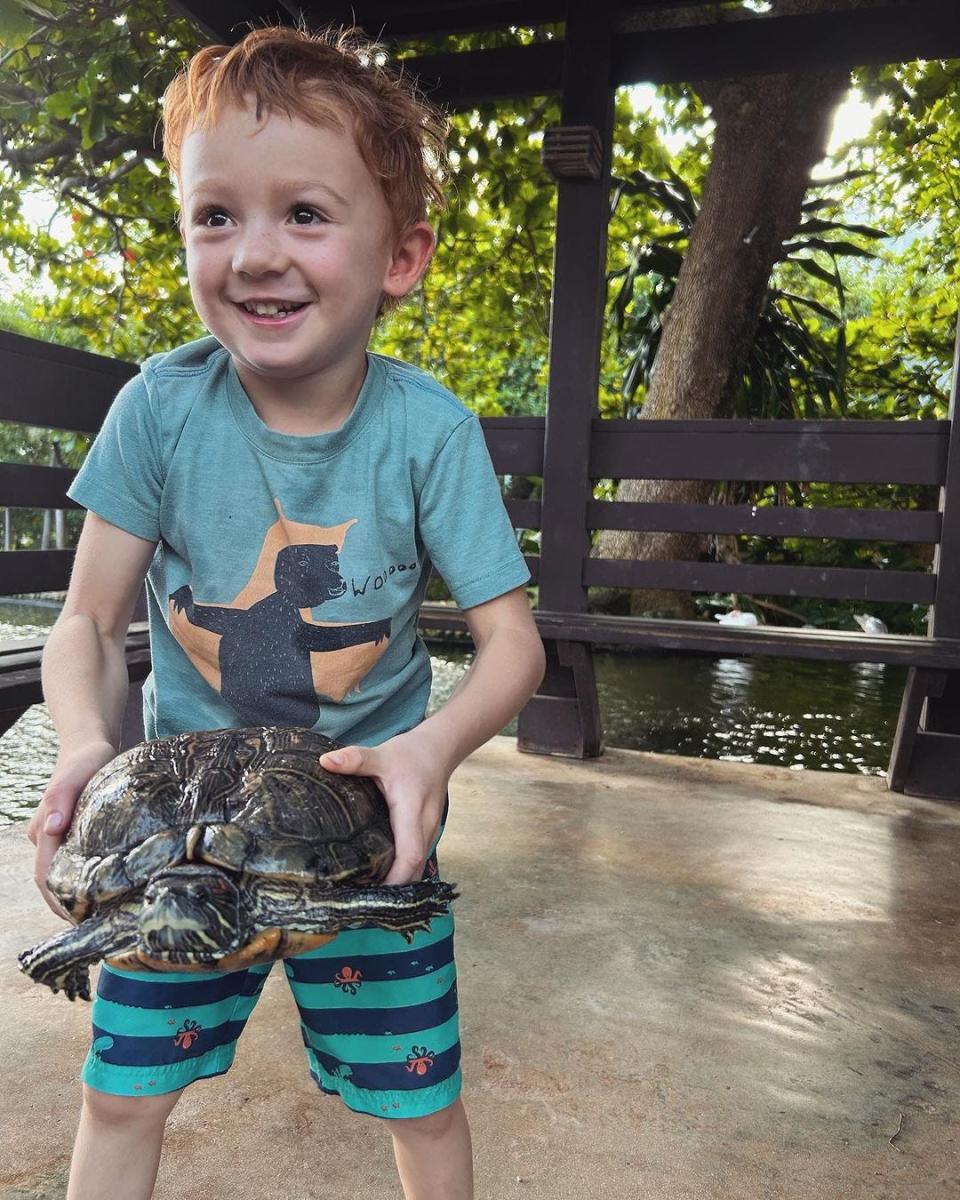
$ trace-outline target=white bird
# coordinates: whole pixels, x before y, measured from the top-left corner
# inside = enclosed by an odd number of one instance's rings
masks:
[[[869,634],[884,634],[888,633],[888,628],[882,620],[871,615],[854,613],[853,616],[861,630]]]
[[[746,627],[759,625],[759,623],[755,613],[743,612],[738,609],[734,609],[726,613],[715,613],[714,618],[720,623]]]

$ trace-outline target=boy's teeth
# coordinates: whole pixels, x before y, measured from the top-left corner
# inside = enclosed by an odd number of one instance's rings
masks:
[[[245,303],[244,306],[247,311],[262,316],[274,316],[282,314],[284,315],[302,306],[300,305],[291,305],[286,307],[282,307],[272,303]]]

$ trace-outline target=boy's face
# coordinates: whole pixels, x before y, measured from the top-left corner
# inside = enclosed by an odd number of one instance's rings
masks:
[[[279,114],[257,122],[253,107],[225,107],[212,127],[192,131],[183,143],[179,180],[188,276],[195,306],[205,325],[231,353],[241,379],[252,396],[284,397],[294,385],[341,378],[360,362],[384,292],[401,296],[411,289],[428,262],[433,239],[426,224],[397,238],[383,193],[365,165],[351,133],[323,128]]]

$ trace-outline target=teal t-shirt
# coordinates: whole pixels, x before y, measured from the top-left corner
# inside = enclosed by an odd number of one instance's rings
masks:
[[[340,741],[371,745],[418,724],[425,712],[431,681],[430,657],[417,632],[417,615],[434,564],[461,609],[478,605],[526,583],[530,577],[510,523],[477,417],[427,374],[393,359],[368,353],[366,378],[348,420],[335,431],[305,437],[278,433],[262,423],[240,382],[228,353],[214,338],[205,338],[148,360],[119,393],[69,494],[79,504],[136,536],[158,543],[147,580],[153,670],[144,689],[145,729],[149,738],[195,729],[261,724],[310,726]]]

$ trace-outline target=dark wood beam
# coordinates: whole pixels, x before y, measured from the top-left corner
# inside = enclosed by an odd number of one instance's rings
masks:
[[[960,57],[960,22],[956,0],[896,0],[888,5],[799,16],[712,21],[675,29],[622,33],[614,37],[611,83],[668,82],[838,66],[856,66],[935,58]],[[563,44],[559,39],[548,43],[407,59],[404,68],[419,76],[433,98],[458,108],[501,98],[557,93],[562,88]],[[385,37],[460,31],[485,25],[523,24],[551,18],[558,4],[531,0],[525,3],[433,5],[317,3],[305,11],[312,24],[357,20],[372,35]],[[244,34],[250,21],[291,20],[292,5],[273,2],[234,5],[225,0],[193,0],[171,3],[171,8],[194,19],[210,38],[233,42]],[[645,5],[625,5],[633,10],[678,7],[677,3],[648,0]]]
[[[311,26],[318,27],[328,24],[358,24],[372,36],[386,39],[428,37],[440,34],[459,34],[519,26],[530,26],[564,21],[566,6],[563,0],[491,0],[485,3],[468,0],[457,3],[432,4],[423,2],[403,4],[385,0],[369,3],[359,1],[353,4],[323,2],[303,5],[304,16]]]
[[[564,54],[564,41],[557,39],[528,46],[511,46],[490,50],[417,57],[403,60],[404,70],[416,76],[431,99],[455,108],[463,108],[498,99],[555,94],[561,91]]]
[[[956,0],[915,0],[883,7],[791,17],[766,17],[617,35],[614,40],[610,82],[616,86],[642,82],[676,82],[837,66],[857,66],[925,59],[960,57],[960,23]],[[561,87],[563,46],[560,40],[531,46],[407,59],[404,67],[420,77],[434,98],[457,108],[498,98],[557,93]]]
[[[10,421],[48,428],[96,433],[111,403],[120,387],[139,370],[135,365],[107,357],[0,330],[0,421]]]
[[[850,67],[960,56],[960,16],[956,0],[902,0],[898,3],[858,10],[710,23],[677,29],[625,34],[615,40],[613,55],[614,84],[682,81],[844,66]]]
[[[194,21],[208,37],[218,42],[232,43],[241,37],[250,23],[261,24],[265,22],[294,23],[301,14],[310,27],[319,28],[329,25],[359,25],[372,37],[395,38],[427,37],[447,33],[459,33],[556,22],[565,19],[565,0],[463,0],[451,3],[431,3],[427,0],[398,4],[390,0],[365,1],[324,0],[298,5],[289,0],[252,0],[239,4],[224,0],[171,0],[170,8]],[[665,0],[654,0],[661,6]]]

